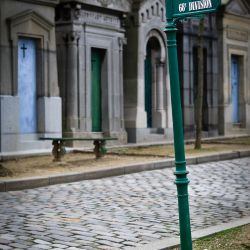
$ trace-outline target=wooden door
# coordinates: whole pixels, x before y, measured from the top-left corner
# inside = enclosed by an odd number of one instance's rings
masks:
[[[102,101],[101,80],[101,55],[100,50],[96,49],[92,49],[91,52],[91,58],[92,68],[91,81],[92,91],[91,95],[92,105],[92,131],[94,132],[98,132],[102,131]]]
[[[145,65],[144,69],[145,75],[145,110],[147,114],[147,126],[148,128],[152,128],[152,63],[151,50],[150,46],[147,46],[147,55],[145,61]]]
[[[232,100],[232,122],[235,123],[239,123],[239,61],[237,56],[232,56],[231,65],[231,82]]]

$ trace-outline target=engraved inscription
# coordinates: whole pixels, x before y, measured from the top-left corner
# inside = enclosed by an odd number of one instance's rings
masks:
[[[227,32],[227,37],[231,39],[242,41],[247,42],[248,40],[248,33],[245,31],[233,29],[228,29]]]
[[[86,11],[82,11],[82,16],[81,14],[82,21],[88,23],[103,24],[119,28],[120,26],[120,20],[118,17],[106,14],[103,14],[95,12]]]

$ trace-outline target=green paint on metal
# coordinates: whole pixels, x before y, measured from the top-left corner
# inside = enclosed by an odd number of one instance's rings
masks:
[[[169,18],[181,18],[190,17],[196,15],[200,15],[216,11],[221,4],[221,0],[166,0],[167,16]]]
[[[145,73],[145,110],[147,114],[147,126],[148,128],[152,128],[152,66],[151,59],[152,61],[151,54],[151,49],[148,43],[147,48],[147,53],[145,61],[145,65],[144,69]]]
[[[101,123],[102,117],[102,109],[101,102],[102,104],[101,91],[101,55],[100,50],[96,49],[92,49],[91,52],[91,66],[92,64],[91,71],[91,85],[92,89],[91,94],[92,122],[92,131],[95,132],[100,132],[102,129],[102,121]]]
[[[171,93],[172,108],[173,124],[174,136],[175,158],[176,170],[175,172],[178,197],[179,219],[180,226],[180,230],[181,250],[192,250],[192,242],[190,222],[189,208],[188,199],[188,185],[189,181],[187,177],[186,163],[185,158],[184,140],[182,120],[181,98],[180,93],[179,73],[178,66],[177,50],[176,37],[176,24],[172,21],[168,21],[166,28],[167,39],[168,53],[168,58],[170,79]]]
[[[192,250],[192,243],[189,208],[188,195],[188,185],[189,181],[187,177],[188,172],[186,168],[184,141],[182,114],[181,104],[179,76],[177,52],[176,35],[177,30],[176,25],[176,20],[188,17],[199,16],[211,12],[216,11],[221,4],[221,0],[202,0],[198,1],[186,0],[166,0],[166,16],[167,22],[165,31],[167,35],[168,59],[171,92],[174,140],[176,172],[175,170],[178,199],[179,217],[181,250]]]

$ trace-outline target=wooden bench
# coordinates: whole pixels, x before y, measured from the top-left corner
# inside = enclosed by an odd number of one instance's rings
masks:
[[[75,138],[59,137],[55,138],[51,137],[43,137],[39,139],[42,140],[52,140],[53,150],[52,148],[52,153],[54,157],[54,161],[61,161],[66,152],[65,146],[65,142],[70,141],[77,141],[75,140],[82,141],[93,141],[94,147],[93,153],[94,151],[96,158],[97,159],[98,159],[102,157],[106,154],[107,150],[105,147],[106,143],[106,141],[113,140],[117,140],[117,138],[110,137],[94,138]]]

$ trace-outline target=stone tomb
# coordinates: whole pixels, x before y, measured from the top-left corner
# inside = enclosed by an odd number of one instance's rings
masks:
[[[0,152],[6,152],[44,149],[50,147],[49,143],[39,141],[39,137],[44,136],[61,136],[61,100],[59,93],[57,74],[54,17],[54,7],[59,2],[55,0],[33,1],[15,1],[1,0],[0,4],[1,18],[1,32],[0,43],[1,47],[0,59],[1,63],[0,74],[0,119],[1,123],[0,136]]]

